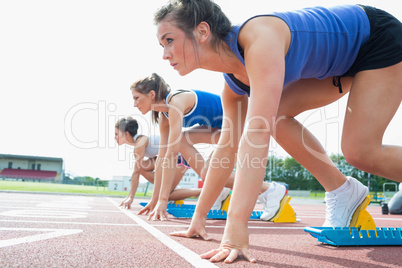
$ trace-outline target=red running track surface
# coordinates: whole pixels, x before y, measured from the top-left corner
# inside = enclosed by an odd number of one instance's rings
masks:
[[[324,202],[293,198],[290,203],[297,214],[298,223],[280,223],[264,222],[257,220],[249,222],[250,242],[250,251],[257,260],[256,264],[249,263],[243,258],[230,265],[222,263],[211,263],[197,256],[219,246],[225,224],[225,220],[208,220],[206,229],[213,240],[205,241],[198,238],[191,239],[168,236],[171,231],[186,230],[191,219],[176,219],[171,217],[170,221],[148,221],[146,216],[138,216],[137,212],[142,208],[138,203],[149,200],[135,199],[133,209],[123,210],[118,207],[123,198],[110,197],[14,193],[0,192],[0,267],[209,267],[365,267],[400,267],[401,247],[333,247],[319,242],[303,230],[305,226],[322,226],[325,214]],[[381,206],[371,204],[368,208],[378,227],[402,227],[402,216],[381,214]],[[255,210],[261,210],[262,206],[258,203]]]

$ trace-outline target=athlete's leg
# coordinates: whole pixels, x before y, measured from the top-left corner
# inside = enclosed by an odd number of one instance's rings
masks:
[[[279,107],[275,131],[273,136],[283,149],[285,150],[304,167],[311,172],[314,177],[319,181],[326,191],[331,191],[338,188],[345,183],[346,178],[335,166],[328,156],[320,143],[308,129],[295,119],[296,116],[305,111],[327,105],[339,99],[349,91],[353,78],[349,77],[345,77],[341,78],[343,92],[341,95],[338,90],[333,84],[333,77],[321,80],[313,79],[300,80],[289,85],[284,89]]]
[[[203,126],[197,126],[187,130],[183,132],[183,136],[181,140],[180,148],[180,152],[191,167],[201,178],[202,170],[205,164],[204,158],[200,152],[193,145],[201,143],[210,144],[217,144],[220,136],[220,130],[216,128],[211,129],[211,128]]]
[[[402,99],[402,62],[386,68],[359,72],[355,77],[350,93],[348,101],[342,138],[342,150],[347,161],[352,165],[367,172],[397,181],[402,182],[402,147],[382,144],[383,135],[389,123],[400,106]]]
[[[172,185],[171,191],[173,191],[177,186],[180,182],[188,168],[182,165],[176,165],[176,170],[174,179]]]
[[[181,200],[192,197],[197,197],[200,195],[201,191],[201,189],[197,188],[193,188],[185,189],[187,188],[183,188],[181,189],[176,189],[170,194],[169,199],[171,201]]]
[[[153,184],[154,184],[154,174],[155,162],[156,158],[150,158],[148,159],[142,160],[141,165],[141,169],[140,174],[148,181]]]
[[[176,171],[172,187],[171,193],[169,197],[169,200],[173,201],[185,199],[191,197],[198,197],[201,191],[201,189],[193,189],[195,188],[189,189],[176,189],[177,186],[180,182],[188,168],[182,165],[176,165]]]
[[[293,84],[286,88],[279,109],[279,116],[277,119],[276,133],[274,135],[280,145],[301,164],[310,171],[326,190],[325,198],[326,204],[326,217],[323,226],[330,227],[345,227],[349,226],[352,216],[356,209],[368,194],[368,189],[361,183],[357,180],[351,177],[347,178],[336,168],[317,139],[294,118],[298,114],[307,110],[324,106],[338,99],[342,96],[332,84],[332,78],[321,80],[317,80],[313,79],[300,81]],[[353,78],[341,78],[341,81],[344,94],[350,90],[351,85]]]
[[[220,164],[212,162],[211,164],[211,159],[213,154],[213,150],[205,162],[204,168],[202,170],[201,174],[201,178],[204,182],[206,175],[207,171],[210,165]],[[233,188],[235,175],[235,172],[232,172],[226,183],[225,187],[229,188]],[[264,181],[263,182],[260,190],[260,194],[265,192],[269,188],[270,184],[268,182]]]
[[[389,209],[389,213],[392,214],[396,214],[401,215],[402,213],[402,191],[398,191],[398,192],[394,194],[394,195],[391,199],[388,204]]]

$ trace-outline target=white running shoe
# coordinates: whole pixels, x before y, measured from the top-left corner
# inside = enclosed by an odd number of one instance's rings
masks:
[[[277,213],[280,207],[280,203],[286,193],[286,187],[283,185],[275,182],[271,182],[270,185],[271,190],[266,194],[262,193],[264,194],[259,195],[258,199],[262,204],[263,202],[263,207],[264,211],[260,217],[261,220],[268,221],[274,217]]]
[[[356,179],[352,177],[347,177],[347,180],[350,182],[349,189],[338,194],[334,194],[330,192],[325,192],[326,212],[326,219],[322,227],[348,227],[350,223],[352,217],[354,213],[357,208],[365,199],[369,192],[368,188]]]
[[[212,207],[211,210],[221,210],[224,200],[229,196],[231,189],[226,187],[225,186]]]

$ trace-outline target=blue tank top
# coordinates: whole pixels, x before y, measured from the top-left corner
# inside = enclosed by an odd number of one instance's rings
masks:
[[[183,120],[183,127],[190,127],[198,124],[202,126],[208,126],[212,128],[216,127],[220,129],[222,127],[222,123],[223,111],[220,96],[207,92],[196,90],[187,90],[195,93],[196,99],[195,104],[191,111],[184,115]],[[170,93],[165,97],[166,104]],[[169,119],[167,112],[163,114]]]
[[[285,58],[285,72],[284,87],[291,82],[301,79],[312,78],[322,79],[333,76],[341,76],[351,67],[361,47],[368,40],[370,33],[370,24],[367,16],[364,10],[360,7],[356,5],[346,5],[329,8],[320,7],[306,8],[301,10],[270,14],[261,16],[274,16],[279,18],[286,22],[291,32],[291,42]],[[243,25],[249,20],[259,16],[254,16],[243,23],[234,27],[225,39],[226,43],[240,61],[245,65],[244,56],[238,43],[238,34]],[[224,74],[225,80],[233,91],[239,95],[250,94],[250,88],[239,81],[232,74]]]

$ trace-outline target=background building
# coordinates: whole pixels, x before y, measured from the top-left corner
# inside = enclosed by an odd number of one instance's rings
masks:
[[[202,188],[203,184],[200,177],[198,175],[194,170],[190,168],[185,173],[182,179],[178,185],[179,187],[184,188]]]
[[[185,173],[183,177],[177,187],[184,188],[202,188],[203,184],[200,178],[194,170],[190,168]],[[113,179],[108,181],[108,191],[130,191],[131,187],[131,176],[113,176]],[[146,193],[148,191],[153,191],[154,184],[148,183],[145,179],[140,179],[139,186],[138,184],[137,192],[142,192]]]
[[[31,156],[18,155],[0,154],[0,179],[16,180],[29,181],[42,181],[62,183],[64,177],[63,160],[62,158]]]

